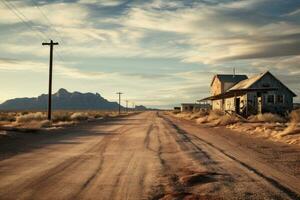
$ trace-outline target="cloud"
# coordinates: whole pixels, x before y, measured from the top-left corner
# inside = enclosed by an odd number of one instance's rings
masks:
[[[97,5],[110,7],[113,6],[118,6],[124,3],[124,1],[122,0],[80,0],[79,3],[86,4]]]

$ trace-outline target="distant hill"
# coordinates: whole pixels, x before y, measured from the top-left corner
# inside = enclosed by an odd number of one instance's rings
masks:
[[[66,110],[86,110],[90,109],[107,110],[117,110],[119,105],[117,102],[111,102],[100,96],[100,94],[73,92],[74,93],[69,92],[65,89],[59,89],[56,93],[52,95],[52,103],[53,109]],[[31,98],[17,98],[5,101],[4,103],[0,104],[0,110],[44,110],[47,108],[48,96],[49,95],[43,94],[39,96]]]
[[[137,105],[136,107],[135,105],[135,110],[142,111],[148,110],[147,109],[145,106],[141,105]]]

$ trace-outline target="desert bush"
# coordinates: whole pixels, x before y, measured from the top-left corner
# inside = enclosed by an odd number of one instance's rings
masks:
[[[262,113],[264,114],[253,115],[248,118],[249,121],[252,122],[263,122],[274,123],[279,122],[281,123],[286,121],[285,119],[276,114],[268,113]]]
[[[181,112],[177,114],[176,117],[186,119],[190,119],[190,117],[192,113],[188,112]]]
[[[23,124],[19,124],[19,127],[24,128],[35,129],[46,128],[51,126],[51,122],[47,120],[44,120],[40,121],[30,121],[27,123]]]
[[[52,119],[53,122],[61,122],[70,121],[72,120],[71,118],[71,114],[73,113],[67,112],[54,112]]]
[[[293,133],[297,130],[298,126],[299,122],[300,124],[300,109],[298,109],[293,111],[292,111],[289,116],[290,122],[287,128],[281,133],[280,134],[279,136],[281,137],[291,134],[295,134]]]
[[[82,121],[87,120],[89,118],[89,114],[86,112],[76,112],[74,113],[69,117],[73,120],[80,121]]]
[[[220,110],[211,110],[209,113],[207,120],[210,121],[212,121],[218,119],[222,116],[224,116],[224,112],[223,112]]]
[[[37,112],[35,113],[29,113],[24,115],[20,115],[16,117],[16,122],[19,123],[27,123],[31,121],[41,121],[46,119],[46,115],[41,112]]]
[[[16,113],[10,113],[2,112],[4,113],[0,113],[0,121],[3,121],[12,122],[16,120]]]
[[[196,119],[196,122],[199,124],[205,123],[214,122],[217,120],[221,121],[220,120],[220,118],[225,115],[224,114],[222,111],[218,110],[209,110],[211,111],[207,111],[203,112],[203,110],[200,116],[199,114],[199,118]]]
[[[222,115],[224,116],[220,116],[216,121],[216,125],[224,125],[224,126],[236,123],[242,121],[239,118],[233,115]]]
[[[195,112],[190,115],[190,119],[195,119],[203,117],[209,115],[210,112],[208,110],[202,109],[199,111]]]

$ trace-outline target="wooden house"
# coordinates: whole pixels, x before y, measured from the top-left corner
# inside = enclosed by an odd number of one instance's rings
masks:
[[[248,78],[244,75],[214,75],[211,85],[211,90],[212,96],[202,99],[201,101],[212,100],[212,109],[218,109],[227,112],[239,114],[244,116],[248,116],[254,114],[269,112],[274,113],[281,114],[285,114],[293,109],[293,98],[297,95],[292,91],[285,85],[273,75],[268,71],[267,71],[258,75]]]

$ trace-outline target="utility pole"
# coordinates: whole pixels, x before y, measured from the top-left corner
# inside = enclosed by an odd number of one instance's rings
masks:
[[[49,45],[50,47],[50,52],[49,69],[49,83],[48,100],[48,120],[51,120],[51,111],[52,103],[51,105],[52,95],[52,75],[53,59],[53,47],[54,45],[58,45],[58,42],[54,42],[51,40],[50,39],[50,43],[42,43],[42,45]]]
[[[128,102],[130,101],[126,100],[126,112],[128,112]]]
[[[121,112],[121,95],[124,93],[119,92],[115,93],[118,94],[119,98],[119,116]]]

